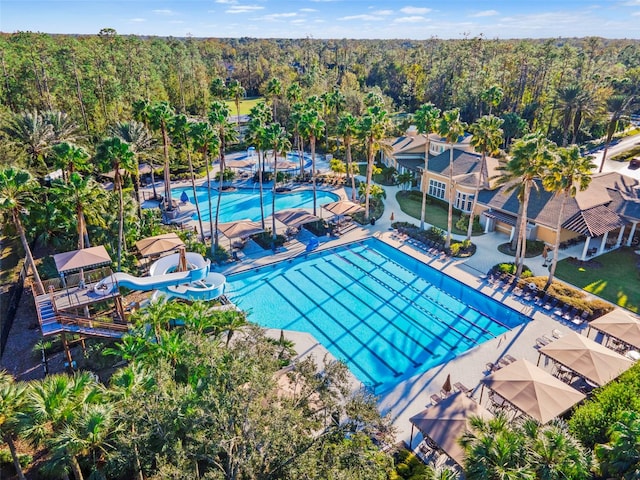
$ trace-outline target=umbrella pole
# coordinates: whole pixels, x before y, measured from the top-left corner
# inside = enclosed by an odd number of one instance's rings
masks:
[[[482,401],[484,389],[484,383],[481,388],[481,393],[479,401],[479,404],[482,404]]]
[[[539,351],[538,360],[536,366],[539,366],[541,358],[541,354]]]
[[[414,425],[412,424],[410,439],[409,450],[413,450],[412,443],[413,443]]]

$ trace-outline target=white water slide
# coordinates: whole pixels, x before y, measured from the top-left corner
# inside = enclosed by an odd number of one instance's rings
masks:
[[[138,277],[122,272],[117,272],[103,279],[95,285],[94,292],[100,295],[108,295],[116,288],[123,287],[135,290],[146,291],[157,290],[160,295],[167,297],[176,297],[191,300],[213,300],[222,295],[226,279],[224,275],[210,271],[210,260],[204,259],[200,254],[192,252],[186,252],[187,271],[176,272],[180,259],[180,253],[170,255],[162,258],[152,264],[149,271],[149,276],[143,277]]]

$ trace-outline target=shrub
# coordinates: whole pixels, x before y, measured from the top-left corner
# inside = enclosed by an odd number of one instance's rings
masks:
[[[273,247],[277,248],[283,245],[285,241],[285,236],[278,234],[275,240],[273,240],[270,230],[265,230],[267,231],[252,236],[251,238],[259,245],[264,249],[270,249]]]
[[[501,263],[494,266],[492,270],[496,271],[500,273],[505,273],[513,275],[516,273],[517,268],[515,264],[511,262],[509,263]],[[525,265],[523,265],[522,273],[521,274],[521,278],[531,278],[533,275],[532,271]],[[533,282],[540,288],[537,284],[537,282]]]
[[[318,221],[305,224],[304,228],[312,233],[317,236],[322,236],[327,234],[328,228],[326,222],[323,220],[318,220]]]
[[[623,412],[627,410],[640,412],[640,363],[637,363],[615,381],[596,390],[591,398],[575,410],[569,422],[570,430],[586,448],[593,448],[596,443],[606,443],[608,439],[607,432],[610,426],[620,419]]]

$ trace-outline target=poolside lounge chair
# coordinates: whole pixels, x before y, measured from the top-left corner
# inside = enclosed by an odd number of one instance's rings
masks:
[[[558,303],[560,301],[555,297],[551,297],[547,302],[543,304],[543,308],[548,311],[550,311],[554,309]]]
[[[558,339],[564,336],[564,334],[560,331],[557,329],[553,329],[552,332],[552,336],[556,339]]]
[[[439,396],[441,395],[436,394],[432,394],[430,397],[432,406],[433,405],[435,405],[442,401],[442,397]]]
[[[454,385],[454,389],[458,391],[463,393],[468,396],[472,393],[472,389],[469,388],[460,382],[456,382]]]
[[[545,335],[542,336],[537,338],[536,341],[536,346],[539,348],[543,347],[551,343],[553,341]]]
[[[497,364],[492,363],[494,362],[487,362],[485,366],[485,371],[490,374],[500,369],[501,367],[501,365]]]
[[[508,363],[512,363],[516,362],[517,359],[509,354],[505,354],[503,358],[510,362]]]

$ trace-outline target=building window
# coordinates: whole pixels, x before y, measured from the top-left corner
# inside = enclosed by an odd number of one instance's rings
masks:
[[[429,188],[428,192],[430,196],[441,199],[444,199],[445,197],[446,186],[445,183],[430,179],[429,182]]]
[[[470,212],[471,210],[474,198],[474,195],[461,192],[457,190],[456,194],[455,207],[460,210],[466,212]]]

